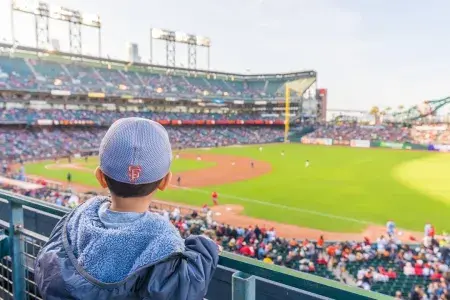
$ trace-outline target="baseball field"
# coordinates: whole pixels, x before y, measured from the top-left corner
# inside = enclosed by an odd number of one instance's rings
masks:
[[[420,232],[426,222],[432,222],[438,231],[450,229],[450,155],[437,153],[392,150],[318,146],[295,144],[279,144],[275,145],[265,145],[261,152],[258,146],[249,146],[183,151],[178,159],[174,159],[172,170],[174,174],[172,189],[155,194],[157,199],[198,206],[211,202],[210,195],[212,191],[218,191],[220,203],[242,208],[240,214],[254,218],[329,232],[353,233],[362,232],[369,226],[383,226],[389,220],[394,220],[399,228]],[[64,182],[69,171],[72,175],[73,185],[87,189],[99,189],[92,172],[98,164],[97,158],[91,157],[86,164],[83,159],[73,160],[70,165],[67,161],[44,161],[25,165],[27,174]],[[180,187],[175,180],[179,175],[181,179]],[[307,159],[310,163],[309,167],[304,167]]]

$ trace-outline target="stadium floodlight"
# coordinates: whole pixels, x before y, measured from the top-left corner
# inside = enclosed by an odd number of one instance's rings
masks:
[[[157,28],[153,28],[151,31],[152,37],[155,39],[161,39],[165,37],[166,35],[167,37],[167,31],[162,29]]]
[[[181,32],[175,32],[176,42],[185,43],[187,43],[190,36],[188,34]]]
[[[175,67],[176,51],[175,45],[177,41],[177,35],[179,40],[181,38],[180,33],[175,33],[177,32],[158,28],[152,28],[150,31],[150,58],[152,61],[153,55],[153,39],[162,40],[166,42],[166,65],[169,66]]]
[[[176,43],[187,44],[188,46],[188,68],[193,69],[197,69],[197,47],[203,47],[207,48],[207,61],[208,69],[210,69],[210,47],[211,43],[209,38],[192,34],[188,34],[183,32],[177,31],[173,31],[157,28],[150,28],[150,62],[153,63],[153,39],[166,41],[166,65],[174,67],[175,66],[176,52]]]
[[[85,26],[94,28],[98,30],[98,51],[100,58],[102,53],[101,46],[101,32],[102,24],[99,15],[82,13],[79,11],[55,5],[50,5],[44,2],[29,0],[12,0],[11,5],[11,28],[12,40],[15,40],[14,12],[19,12],[33,15],[35,18],[36,48],[41,49],[47,49],[50,43],[49,30],[49,20],[51,19],[66,22],[69,24],[69,33],[70,51],[75,54],[82,55],[82,27]]]
[[[202,36],[197,36],[197,44],[198,46],[209,47],[210,45],[210,39]]]

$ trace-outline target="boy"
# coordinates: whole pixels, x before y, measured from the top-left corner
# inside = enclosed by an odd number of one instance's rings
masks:
[[[165,218],[148,210],[152,198],[157,190],[164,191],[169,184],[172,175],[170,169],[172,155],[170,142],[166,130],[156,122],[140,118],[125,118],[117,121],[112,125],[101,142],[99,154],[100,164],[94,174],[102,187],[109,189],[112,198],[99,196],[87,201],[61,219],[53,231],[47,243],[41,250],[36,259],[35,266],[35,280],[44,299],[166,299],[199,300],[204,298],[208,285],[217,266],[219,247],[211,240],[202,236],[191,236],[183,240],[174,226]]]

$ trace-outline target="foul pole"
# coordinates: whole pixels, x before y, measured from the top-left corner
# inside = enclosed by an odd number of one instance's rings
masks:
[[[284,142],[287,143],[288,141],[289,126],[290,114],[290,88],[288,84],[286,82],[285,87],[285,125]]]

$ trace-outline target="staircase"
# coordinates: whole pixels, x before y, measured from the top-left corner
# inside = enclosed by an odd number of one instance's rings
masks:
[[[188,87],[192,88],[193,86],[186,78],[185,76],[181,76],[184,81]]]
[[[208,87],[212,87],[211,83],[205,78],[202,78],[202,80],[206,83]]]
[[[264,86],[263,91],[266,95],[268,84],[269,84],[269,80],[266,80]]]
[[[74,80],[73,76],[71,74],[65,65],[66,64],[61,64],[60,63],[61,67],[66,74],[71,79],[72,83]]]
[[[101,75],[98,71],[98,70],[92,67],[92,68],[94,72],[101,81],[105,84],[107,84],[107,82]]]
[[[35,70],[34,66],[30,63],[29,59],[24,59],[24,60],[26,64],[29,68],[33,74],[36,78],[42,78],[42,76]]]
[[[146,86],[146,85],[139,73],[140,72],[135,72],[135,74],[137,77],[140,83],[144,86]]]
[[[353,286],[357,286],[357,282],[355,278],[352,276],[346,271],[342,272],[339,268],[333,268],[332,271],[333,275],[342,282],[348,285]]]
[[[131,87],[135,85],[131,82],[131,81],[126,74],[125,74],[120,70],[118,70],[119,74],[124,78],[129,85]]]
[[[236,93],[236,91],[233,86],[232,86],[225,80],[221,80],[224,82],[225,86],[226,86],[234,93]]]

